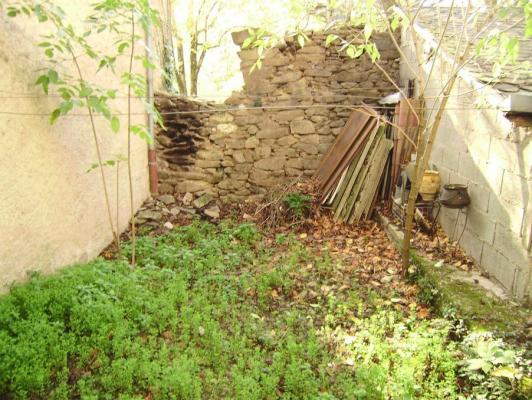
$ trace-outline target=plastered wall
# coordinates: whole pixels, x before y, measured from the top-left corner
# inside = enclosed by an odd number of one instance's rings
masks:
[[[530,198],[532,191],[531,173],[532,159],[531,129],[515,127],[502,112],[494,109],[494,102],[501,99],[499,93],[489,88],[480,91],[476,89],[466,75],[457,81],[442,119],[432,154],[431,162],[441,174],[442,184],[452,183],[467,184],[471,202],[465,213],[460,214],[456,211],[443,208],[440,214],[440,222],[452,240],[460,239],[460,244],[464,249],[492,279],[498,281],[509,293],[520,299],[531,299],[531,278],[530,245],[532,225],[532,209]],[[443,62],[437,62],[427,87],[427,107],[429,111],[429,119],[433,121],[441,87],[447,81],[450,65]],[[404,85],[414,76],[403,59],[401,67],[401,80]],[[403,39],[403,50],[414,66],[411,42]]]
[[[43,40],[39,35],[47,32],[45,24],[38,24],[24,17],[13,19],[0,15],[0,22],[0,274],[0,286],[3,291],[10,282],[24,280],[28,270],[49,273],[63,266],[92,259],[113,240],[108,223],[99,171],[85,172],[97,160],[89,119],[85,116],[66,117],[50,127],[47,115],[58,101],[53,95],[45,96],[34,84],[39,70],[47,66],[41,51],[35,44]],[[126,163],[122,162],[118,170],[118,189],[116,168],[106,167],[106,173],[113,211],[113,220],[116,225],[118,192],[118,219],[121,232],[128,226],[129,204]],[[135,206],[139,206],[148,195],[147,145],[134,137],[132,151]],[[121,131],[114,135],[102,118],[98,117],[96,123],[104,160],[113,159],[118,155],[127,155],[125,117],[121,117]],[[94,76],[95,66],[85,57],[80,57],[81,68],[89,74],[89,78],[106,86],[118,88],[119,78],[103,71]],[[79,26],[85,15],[85,5],[65,0],[60,1],[75,25]],[[117,112],[126,112],[125,98],[112,104]],[[73,66],[68,62],[63,62],[56,68],[74,74]],[[134,121],[143,122],[142,106],[134,103],[134,111],[140,113]],[[126,60],[119,60],[117,71],[126,66]],[[41,115],[20,115],[16,114],[45,114]]]

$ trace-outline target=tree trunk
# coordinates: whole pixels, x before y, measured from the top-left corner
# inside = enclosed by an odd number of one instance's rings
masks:
[[[176,79],[178,86],[179,92],[183,95],[188,95],[187,85],[186,80],[186,73],[184,59],[184,53],[182,39],[178,37],[177,50],[177,63],[175,73]]]
[[[197,96],[197,92],[198,68],[198,34],[197,29],[193,32],[191,36],[190,59],[190,82],[191,86],[190,95],[193,96]]]
[[[414,179],[411,183],[411,187],[408,199],[405,220],[404,237],[402,247],[402,258],[403,274],[407,273],[410,259],[409,254],[415,210],[415,202],[418,196],[424,173],[428,165],[432,150],[432,147],[438,131],[441,121],[444,112],[449,98],[449,95],[453,88],[459,72],[455,71],[442,95],[442,99],[432,125],[428,134],[428,139],[425,144],[420,141],[418,149],[418,154],[415,166]],[[423,128],[419,135],[425,137],[427,129]],[[422,114],[423,126],[427,123],[424,121],[425,115]],[[425,105],[421,106],[424,110]],[[462,57],[464,59],[465,53]]]

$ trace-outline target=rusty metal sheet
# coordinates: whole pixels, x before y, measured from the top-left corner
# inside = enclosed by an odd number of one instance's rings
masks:
[[[323,199],[340,178],[343,172],[357,155],[361,152],[370,134],[378,128],[378,115],[375,110],[364,106],[361,110],[357,110],[352,113],[348,121],[327,154],[323,158],[315,174],[320,186]]]

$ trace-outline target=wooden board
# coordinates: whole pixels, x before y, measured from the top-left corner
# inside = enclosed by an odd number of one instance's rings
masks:
[[[361,110],[357,110],[352,113],[348,121],[327,153],[323,158],[314,176],[316,177],[319,183],[322,194],[322,200],[327,196],[334,185],[336,184],[347,167],[352,161],[356,154],[361,151],[363,142],[370,132],[376,127],[378,116],[375,110],[364,106]]]

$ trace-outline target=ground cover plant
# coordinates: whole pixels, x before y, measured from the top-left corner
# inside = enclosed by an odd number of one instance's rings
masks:
[[[49,277],[34,276],[29,283],[14,286],[9,294],[0,298],[0,397],[10,399],[346,399],[403,399],[416,398],[451,399],[477,392],[485,398],[509,398],[523,369],[517,354],[483,337],[469,340],[465,347],[449,339],[453,321],[427,317],[430,312],[416,301],[417,286],[394,279],[383,286],[374,277],[393,273],[393,265],[400,271],[399,256],[377,241],[384,234],[374,228],[370,237],[353,230],[353,238],[339,234],[330,240],[319,236],[286,232],[266,237],[253,225],[227,222],[217,225],[195,222],[162,236],[138,238],[138,267],[132,268],[126,261],[131,249],[126,243],[122,260],[99,260],[69,268]]]

